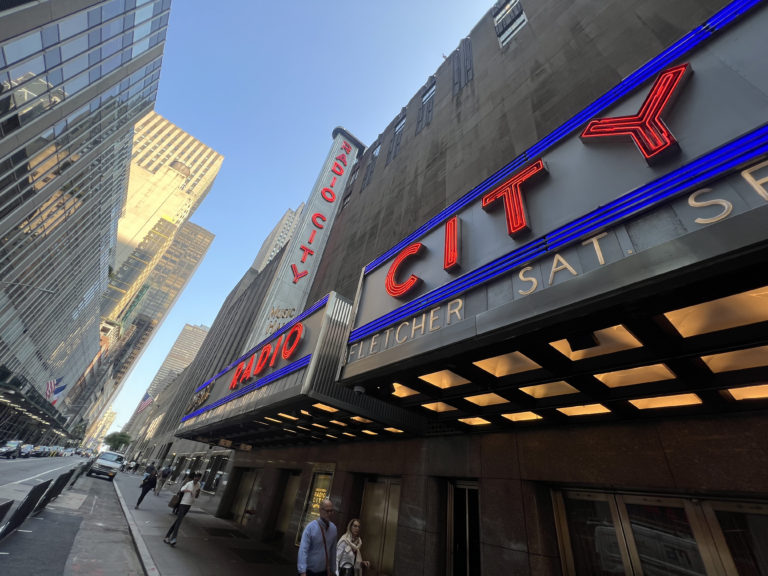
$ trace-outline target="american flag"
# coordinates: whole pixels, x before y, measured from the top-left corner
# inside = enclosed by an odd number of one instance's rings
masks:
[[[144,396],[142,399],[137,408],[137,414],[140,413],[153,402],[153,398],[147,393],[146,392]]]
[[[62,392],[66,389],[67,385],[65,383],[64,385],[60,385],[55,387],[53,394],[53,397],[50,404],[55,405],[58,399]],[[60,378],[59,381],[61,380]]]
[[[63,378],[59,378],[57,379],[51,380],[46,383],[46,387],[45,396],[47,400],[50,400],[54,393],[56,387]]]

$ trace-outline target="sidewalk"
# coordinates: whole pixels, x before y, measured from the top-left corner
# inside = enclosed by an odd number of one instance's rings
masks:
[[[148,493],[138,510],[134,509],[140,490],[141,475],[120,473],[115,480],[115,488],[147,576],[212,576],[216,575],[239,576],[296,576],[296,561],[281,558],[265,546],[245,536],[233,522],[216,518],[194,505],[185,518],[179,532],[177,545],[173,547],[163,543],[163,537],[175,519],[167,503],[174,491],[170,489],[163,489],[158,497],[152,492]]]

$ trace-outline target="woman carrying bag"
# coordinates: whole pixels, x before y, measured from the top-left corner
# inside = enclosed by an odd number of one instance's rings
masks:
[[[362,567],[370,568],[370,562],[363,560],[360,550],[362,543],[360,536],[361,526],[360,520],[355,518],[348,523],[347,532],[338,540],[337,550],[338,576],[360,576],[362,573]]]
[[[182,486],[180,491],[181,499],[178,505],[178,513],[175,521],[168,531],[163,541],[171,546],[175,546],[177,541],[178,531],[185,516],[188,512],[192,504],[199,494],[200,490],[200,480],[201,474],[198,472],[193,475],[193,479]]]

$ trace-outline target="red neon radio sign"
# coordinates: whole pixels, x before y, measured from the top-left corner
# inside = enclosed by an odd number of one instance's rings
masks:
[[[280,357],[284,360],[290,360],[297,348],[303,336],[304,328],[303,323],[296,323],[287,333],[281,334],[275,342],[266,344],[247,359],[247,364],[245,359],[238,364],[228,388],[233,390],[242,384],[261,374],[266,367],[273,368]]]
[[[581,135],[582,140],[599,138],[626,139],[633,141],[648,163],[653,164],[679,151],[679,144],[672,133],[662,120],[662,116],[668,111],[691,72],[690,65],[686,63],[666,70],[658,77],[636,115],[596,119],[589,122]],[[481,203],[483,210],[490,211],[501,205],[504,209],[507,234],[514,237],[529,229],[528,220],[522,192],[524,186],[528,187],[539,177],[547,173],[541,158],[527,166],[500,185],[482,196]],[[415,242],[402,250],[391,263],[385,278],[385,288],[390,297],[401,298],[408,296],[422,281],[415,273],[402,280],[400,270],[408,262],[427,250],[421,242]],[[443,260],[443,269],[450,272],[460,269],[460,218],[455,214],[444,223],[445,236]]]

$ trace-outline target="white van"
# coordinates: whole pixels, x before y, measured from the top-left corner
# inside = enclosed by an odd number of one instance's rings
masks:
[[[107,476],[111,482],[112,481],[123,464],[124,455],[118,452],[104,451],[98,455],[91,465],[86,476],[97,475]]]

